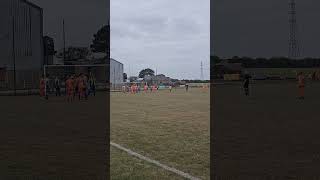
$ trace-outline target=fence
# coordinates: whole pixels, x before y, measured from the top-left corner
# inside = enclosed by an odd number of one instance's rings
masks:
[[[15,76],[14,78],[14,71],[12,70],[1,70],[0,75],[0,91],[6,91],[23,90],[27,90],[38,89],[39,87],[39,83],[41,72],[37,71],[30,70],[26,70],[22,71],[23,70],[16,71]]]

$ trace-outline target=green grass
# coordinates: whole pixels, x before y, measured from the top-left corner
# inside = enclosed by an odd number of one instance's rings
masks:
[[[168,90],[163,90],[156,93],[142,93],[134,95],[130,94],[116,93],[111,93],[111,141],[119,144],[145,156],[158,161],[169,166],[203,179],[209,179],[210,159],[210,142],[209,121],[210,123],[209,112],[209,91],[204,92],[202,89],[192,89],[188,93],[182,89],[178,89],[170,94]],[[120,178],[122,174],[128,173],[128,163],[115,163],[114,160],[124,158],[125,153],[120,154],[112,150],[111,153],[112,161],[111,165],[112,179]],[[139,163],[131,162],[132,169],[135,169],[134,174],[140,174],[147,179],[152,179],[153,175],[161,179],[166,179],[166,175],[158,171],[148,170],[146,164],[143,169]]]
[[[320,133],[319,129],[320,125],[319,116],[320,82],[312,81],[307,81],[305,91],[305,100],[301,100],[297,99],[298,93],[297,83],[293,81],[286,81],[256,81],[256,83],[251,85],[251,97],[245,97],[241,88],[243,83],[235,83],[232,85],[215,85],[213,91],[214,98],[213,107],[213,115],[214,123],[212,131],[214,139],[213,148],[213,158],[214,163],[213,170],[214,174],[222,179],[311,179],[315,179],[320,175],[319,170],[320,164],[319,155],[320,145],[319,141]],[[266,178],[268,177],[278,177],[276,178]]]
[[[79,101],[77,100],[72,103],[67,103],[63,97],[57,97],[50,96],[47,101],[37,96],[0,96],[1,121],[0,130],[0,179],[45,179],[49,180],[58,179],[98,179],[107,176],[106,167],[107,154],[105,149],[108,142],[106,135],[107,128],[109,124],[106,120],[108,114],[106,110],[108,94],[104,92],[100,92],[94,97],[89,97],[89,101]]]
[[[118,180],[129,179],[133,180],[150,179],[165,179],[182,180],[183,178],[175,174],[159,168],[157,166],[150,164],[149,163],[139,159],[131,156],[124,152],[113,147],[112,146],[110,150],[111,154],[111,174],[112,180]]]

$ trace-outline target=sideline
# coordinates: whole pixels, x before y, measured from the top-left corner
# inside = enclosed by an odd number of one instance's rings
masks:
[[[110,141],[110,145],[116,148],[126,152],[130,155],[134,156],[138,158],[146,161],[153,164],[166,170],[174,173],[188,179],[193,180],[201,180],[201,179],[194,177],[187,173],[180,171],[176,169],[163,164],[155,160],[153,160],[149,158],[137,153],[118,144],[111,142]]]

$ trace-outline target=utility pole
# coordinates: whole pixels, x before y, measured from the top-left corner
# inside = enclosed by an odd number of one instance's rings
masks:
[[[294,59],[299,58],[301,54],[300,53],[300,46],[298,38],[298,29],[296,13],[296,4],[295,0],[289,0],[289,25],[290,29],[289,36],[289,48],[288,57]]]
[[[13,83],[14,89],[14,94],[16,97],[16,62],[15,47],[15,21],[14,17],[15,18],[13,14],[12,17],[12,50],[13,66],[13,71],[14,85]]]
[[[106,48],[106,54],[109,62],[108,62],[110,65],[110,60],[111,56],[110,51],[110,21],[108,21],[107,28],[107,39],[106,46],[107,50]]]
[[[63,59],[65,63],[66,57],[66,53],[65,40],[65,22],[63,18]]]
[[[200,78],[203,82],[204,78],[203,69],[203,64],[201,60],[201,77]]]
[[[114,91],[116,88],[116,71],[114,66]]]

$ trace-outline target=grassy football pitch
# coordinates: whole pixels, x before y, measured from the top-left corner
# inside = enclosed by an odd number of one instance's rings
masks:
[[[297,99],[298,91],[297,85],[295,81],[257,81],[251,87],[252,95],[246,98],[241,90],[241,83],[230,85],[216,85],[213,89],[213,127],[212,131],[213,135],[212,143],[213,159],[214,163],[212,167],[215,175],[221,178],[236,179],[315,179],[319,178],[320,157],[319,153],[320,149],[320,144],[319,140],[320,134],[319,128],[320,124],[319,102],[320,98],[320,82],[307,81],[304,100]]]
[[[155,93],[146,93],[142,92],[138,94],[111,93],[111,141],[151,159],[158,161],[168,166],[179,170],[201,179],[209,179],[210,165],[210,125],[210,95],[209,90],[205,90],[198,88],[190,88],[188,93],[183,89],[173,90],[170,94],[169,90],[161,90]],[[132,156],[116,148],[111,147],[111,179],[184,179],[173,173],[147,162]]]
[[[107,118],[108,113],[106,112],[108,94],[103,92],[99,92],[96,97],[89,97],[88,101],[76,101],[72,103],[67,103],[63,97],[50,97],[48,101],[38,96],[0,96],[0,107],[1,111],[0,126],[0,179],[86,179],[105,179],[107,175],[107,160],[106,148],[108,144],[106,133],[108,127]]]

